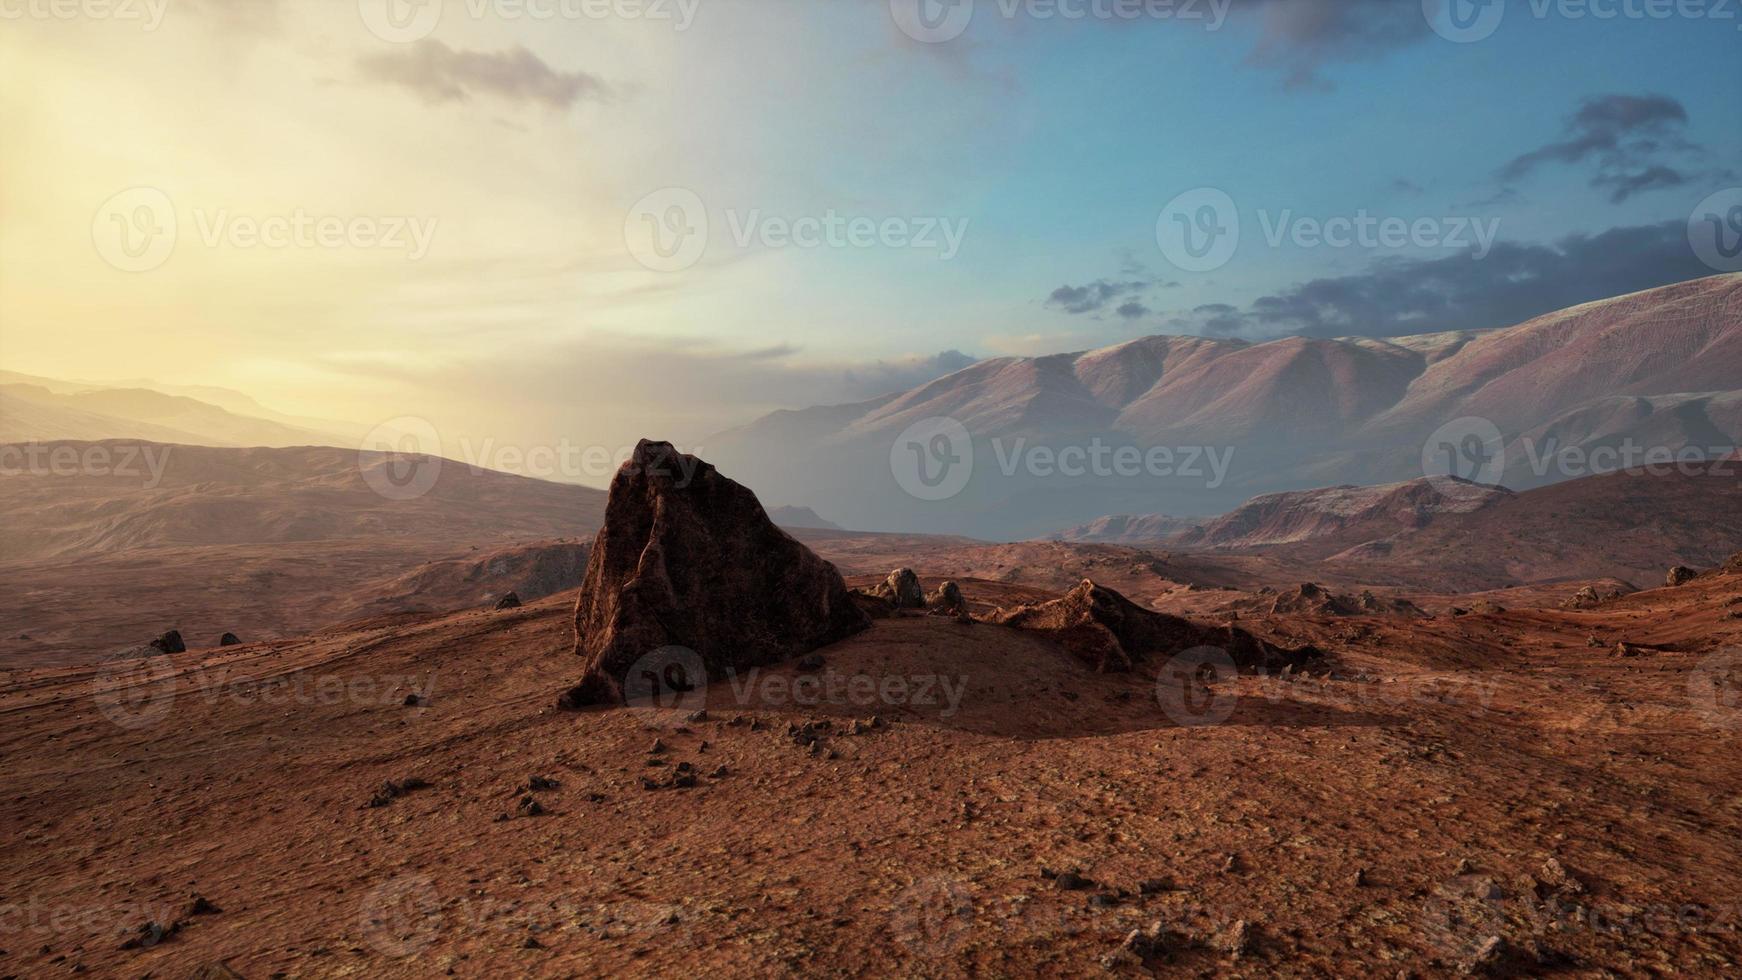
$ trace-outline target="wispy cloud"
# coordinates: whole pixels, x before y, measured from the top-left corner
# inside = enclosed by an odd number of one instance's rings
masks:
[[[1606,94],[1585,99],[1566,123],[1562,138],[1516,156],[1496,173],[1500,182],[1517,182],[1550,165],[1591,166],[1590,186],[1608,191],[1613,204],[1647,191],[1679,186],[1703,174],[1686,169],[1705,155],[1705,149],[1684,137],[1690,118],[1683,103],[1664,95]]]
[[[600,78],[582,71],[565,72],[554,68],[529,49],[519,46],[497,52],[462,51],[435,40],[423,40],[402,50],[366,55],[358,59],[358,67],[365,79],[407,88],[429,103],[462,102],[480,94],[507,101],[565,110],[581,99],[603,100],[611,89]]]

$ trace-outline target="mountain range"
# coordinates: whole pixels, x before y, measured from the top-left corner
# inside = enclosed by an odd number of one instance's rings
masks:
[[[1695,280],[1570,308],[1508,327],[1385,338],[1287,338],[1258,344],[1231,338],[1154,336],[1086,352],[986,360],[922,386],[860,403],[778,412],[708,440],[711,455],[766,497],[817,502],[849,526],[1010,538],[1036,536],[1112,514],[1169,514],[1187,518],[1224,512],[1257,494],[1332,485],[1393,483],[1428,475],[1452,475],[1523,490],[1644,461],[1644,452],[1722,455],[1742,440],[1742,273]],[[918,446],[900,444],[938,418],[958,426],[972,442],[947,454],[970,459],[972,475],[958,492],[938,499],[903,491],[905,453],[943,450],[933,439]],[[1069,449],[1101,464],[1067,470],[1062,464]],[[1145,461],[1135,468],[1114,465],[1120,450]]]

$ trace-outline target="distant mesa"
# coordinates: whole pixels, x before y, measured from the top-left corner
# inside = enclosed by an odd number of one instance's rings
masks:
[[[1293,650],[1272,645],[1243,630],[1230,626],[1216,627],[1200,626],[1185,619],[1143,608],[1113,590],[1086,579],[1062,598],[1000,611],[991,618],[992,622],[1046,635],[1075,657],[1100,672],[1128,671],[1151,657],[1170,657],[1197,647],[1213,647],[1225,652],[1239,670],[1272,670],[1306,666],[1321,658],[1319,652],[1310,647]]]
[[[581,681],[558,700],[563,708],[622,702],[624,678],[640,658],[666,647],[684,647],[698,655],[709,679],[721,679],[731,672],[790,660],[867,628],[869,620],[853,601],[837,569],[773,524],[751,491],[719,473],[712,465],[677,451],[668,443],[642,440],[611,482],[604,523],[595,539],[575,614],[577,654],[584,660]]]
[[[1175,542],[1182,547],[1215,548],[1250,548],[1294,544],[1359,531],[1373,538],[1422,529],[1445,515],[1473,513],[1513,496],[1510,491],[1449,477],[1433,477],[1371,487],[1344,486],[1268,494],[1255,497],[1222,517],[1204,523],[1202,527],[1179,535]]]

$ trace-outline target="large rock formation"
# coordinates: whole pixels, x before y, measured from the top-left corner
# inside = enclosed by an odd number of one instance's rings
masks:
[[[1287,650],[1265,642],[1247,632],[1231,626],[1201,626],[1184,619],[1142,608],[1117,592],[1087,580],[1059,599],[997,612],[991,621],[1048,635],[1073,655],[1102,672],[1130,670],[1140,661],[1151,656],[1167,657],[1195,647],[1216,647],[1228,654],[1236,666],[1242,669],[1280,669],[1287,666],[1304,666],[1321,657],[1315,649]]]
[[[604,523],[595,539],[576,611],[576,653],[585,659],[583,680],[559,701],[563,707],[620,702],[625,678],[637,660],[666,646],[684,647],[697,653],[711,680],[732,672],[791,659],[866,628],[869,619],[855,604],[837,570],[773,524],[752,492],[697,458],[677,452],[669,443],[643,440],[612,481]]]

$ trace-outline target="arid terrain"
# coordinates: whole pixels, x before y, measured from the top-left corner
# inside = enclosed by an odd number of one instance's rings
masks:
[[[574,674],[569,593],[511,611],[383,618],[289,640],[91,668],[15,671],[4,693],[7,946],[6,973],[183,976],[221,962],[241,976],[510,974],[1093,972],[1130,930],[1162,923],[1166,951],[1151,968],[1255,976],[1455,972],[1493,935],[1534,974],[1725,975],[1742,959],[1741,773],[1736,762],[1742,575],[1731,571],[1578,611],[1525,611],[1414,622],[1384,618],[1259,620],[1248,627],[1322,644],[1336,664],[1327,677],[1242,678],[1218,690],[1202,718],[1168,716],[1149,676],[1091,674],[1045,643],[1004,628],[931,617],[893,618],[826,650],[820,693],[806,698],[791,665],[705,690],[707,721],[658,709],[555,712],[552,681]],[[822,756],[793,743],[787,726],[831,721]],[[705,774],[693,789],[643,789],[684,762]],[[964,582],[975,606],[1011,603],[1015,586]],[[156,946],[121,948],[147,921],[180,927]],[[370,807],[382,785],[411,778],[429,785]],[[1044,874],[1066,870],[1099,884],[1069,891]],[[870,678],[896,696],[864,696],[854,679]]]
[[[816,529],[793,531],[865,592],[910,565],[927,593],[954,579],[974,620],[897,611],[808,658],[744,671],[667,701],[558,711],[555,697],[578,678],[573,589],[495,611],[494,582],[573,576],[588,548],[553,542],[428,564],[319,612],[334,625],[297,629],[220,648],[192,633],[187,653],[129,650],[54,667],[9,661],[1,690],[5,933],[0,975],[315,976],[859,973],[1317,975],[1726,975],[1742,960],[1742,767],[1742,562],[1708,562],[1683,584],[1535,581],[1478,597],[1364,584],[1352,566],[1320,566],[1311,588],[1300,560],[1057,542],[1005,543]],[[1128,672],[1097,673],[1044,635],[989,622],[999,610],[1053,599],[1088,577],[1155,608],[1323,654],[1310,670],[1220,676],[1185,689],[1154,659]],[[101,587],[171,567],[200,580],[202,546],[185,543],[81,558]],[[346,566],[321,540],[255,546],[260,561],[293,561],[365,583],[377,565]],[[434,608],[374,611],[366,597],[422,595]],[[182,590],[149,599],[164,609],[201,593]],[[1585,495],[1609,493],[1618,476],[1585,483]],[[1664,508],[1687,508],[1686,495],[1669,488]]]

